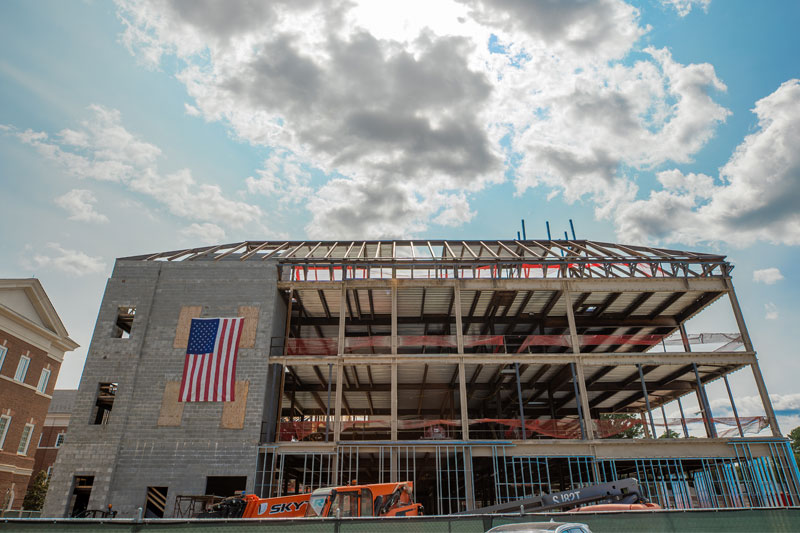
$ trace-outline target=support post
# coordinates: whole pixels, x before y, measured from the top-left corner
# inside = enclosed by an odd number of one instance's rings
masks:
[[[326,414],[325,441],[328,442],[329,440],[329,432],[331,424],[330,421],[331,397],[332,391],[332,371],[333,365],[328,363],[328,379],[327,388],[328,396],[327,394]]]
[[[582,403],[580,400],[580,394],[578,388],[577,379],[575,369],[575,363],[569,363],[572,375],[573,386],[574,392],[576,398],[576,402],[578,413],[578,417],[580,424],[582,439],[587,440],[587,430],[582,410]]]
[[[391,440],[395,441],[398,440],[398,363],[394,360],[391,364],[391,414],[390,416]]]
[[[717,434],[706,392],[703,384],[700,379],[697,365],[693,362],[693,368],[696,378],[696,393],[698,397],[698,403],[700,407],[703,421],[706,431],[708,437],[712,438],[716,438]],[[679,324],[679,331],[686,354],[691,352],[691,347],[685,327],[685,323]]]
[[[398,295],[397,280],[392,278],[391,301],[391,350],[393,357],[391,364],[391,393],[390,406],[391,410],[390,419],[390,424],[391,440],[396,441],[398,438],[398,371],[396,358],[398,351]],[[396,481],[396,474],[395,461],[392,459],[392,481]]]
[[[519,412],[521,425],[522,435],[522,439],[526,441],[526,428],[524,411],[519,368],[520,367],[519,363],[514,363],[518,400]]]
[[[336,385],[335,400],[334,423],[334,441],[338,442],[340,439],[342,424],[343,373],[342,361],[345,349],[345,330],[347,310],[346,304],[347,300],[347,288],[344,280],[341,288],[339,312],[338,347],[338,359],[336,369]],[[343,272],[343,280],[345,273]]]
[[[462,440],[469,440],[469,410],[466,386],[465,366],[463,360],[464,347],[462,315],[460,282],[456,280],[453,284],[453,300],[455,313],[457,344],[457,348],[459,356],[458,370],[461,426]]]
[[[654,440],[657,437],[657,433],[655,427],[652,411],[650,406],[649,397],[647,389],[641,364],[637,364],[637,368],[639,373],[642,387],[642,390],[648,415],[651,428]]]
[[[703,412],[703,418],[706,425],[708,436],[712,438],[717,438],[717,434],[715,425],[713,421],[713,417],[705,390],[700,378],[698,369],[696,363],[692,363],[697,385],[697,393],[701,401],[700,402],[701,408]]]
[[[783,437],[780,430],[777,419],[775,415],[764,379],[756,358],[756,361],[750,365],[752,370],[762,403],[770,425],[774,437]],[[725,281],[728,291],[728,295],[744,346],[746,351],[755,353],[735,292],[731,279],[728,277]]]
[[[670,431],[670,430],[665,410],[663,403],[660,407],[660,408],[664,422],[665,432],[668,436]]]
[[[688,427],[686,423],[685,416],[680,397],[678,397],[677,400],[679,408],[681,420],[682,427],[684,434],[685,438],[689,438],[689,436]]]
[[[336,376],[335,414],[334,427],[335,427],[334,436],[334,441],[339,442],[342,428],[342,406],[343,390],[344,386],[343,381],[343,366],[341,362],[337,363]]]
[[[738,413],[731,390],[727,376],[728,375],[723,375],[723,378],[729,398],[739,433],[741,438],[745,436],[743,430]]]
[[[579,398],[576,397],[576,403],[580,402],[578,405],[579,415],[582,419],[582,424],[585,428],[584,439],[593,440],[594,434],[588,397],[585,381],[584,370],[581,356],[580,355],[580,345],[572,305],[571,293],[568,281],[562,284],[565,301],[572,348],[573,353],[576,358],[576,363],[573,368],[573,373],[577,372],[577,387],[580,394]]]
[[[293,297],[293,289],[289,289],[289,298],[287,307],[287,311],[285,329],[283,341],[283,348],[282,352],[285,357],[288,353],[288,340],[290,333],[291,321],[292,317]]]
[[[645,437],[649,439],[652,438],[649,426],[648,425],[645,417],[644,412],[640,412],[640,418],[645,431]]]

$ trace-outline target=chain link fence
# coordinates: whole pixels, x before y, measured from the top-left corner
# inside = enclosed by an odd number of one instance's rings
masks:
[[[534,514],[523,515],[440,516],[364,519],[354,518],[337,520],[332,519],[216,520],[149,520],[139,523],[128,520],[11,519],[0,518],[0,529],[5,532],[44,533],[81,531],[92,532],[108,531],[120,533],[134,532],[151,533],[186,533],[195,532],[208,533],[220,531],[235,533],[263,532],[267,531],[297,533],[365,533],[378,531],[382,533],[482,533],[497,525],[522,522],[561,521],[585,523],[596,533],[652,532],[665,533],[751,531],[793,532],[800,531],[800,509],[748,509],[744,510],[724,510],[648,511],[616,513]]]

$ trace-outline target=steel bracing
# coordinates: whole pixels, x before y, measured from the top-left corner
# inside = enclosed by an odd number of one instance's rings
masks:
[[[731,280],[732,267],[724,256],[583,240],[408,240],[404,241],[249,241],[130,257],[125,260],[180,262],[264,262],[276,268],[277,289],[286,311],[285,331],[273,332],[269,358],[282,372],[280,399],[274,419],[276,440],[260,450],[259,493],[273,495],[356,479],[361,483],[413,478],[432,511],[448,513],[551,490],[631,476],[639,477],[652,499],[667,508],[798,505],[797,468],[781,434]],[[713,303],[732,314],[738,330],[728,333],[687,332],[688,321]],[[747,368],[763,403],[761,412],[740,412],[727,376]],[[725,383],[734,416],[714,415],[706,388],[718,380]]]

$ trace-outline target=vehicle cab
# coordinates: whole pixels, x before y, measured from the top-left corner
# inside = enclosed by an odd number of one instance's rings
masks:
[[[365,487],[341,487],[333,488],[319,488],[311,493],[306,511],[305,517],[362,517],[373,516],[373,498],[372,491]]]

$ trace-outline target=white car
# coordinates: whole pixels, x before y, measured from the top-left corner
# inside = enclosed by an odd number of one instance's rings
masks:
[[[578,523],[570,523],[554,522],[530,522],[524,523],[508,524],[497,526],[487,531],[486,533],[592,533],[587,524]]]

